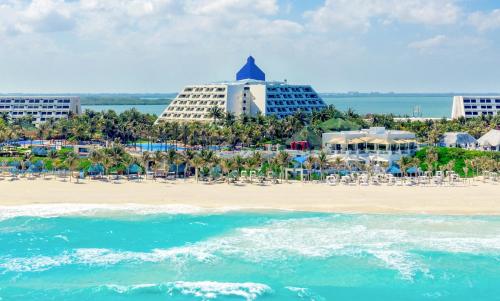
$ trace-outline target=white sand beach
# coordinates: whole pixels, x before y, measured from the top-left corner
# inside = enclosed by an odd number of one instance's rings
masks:
[[[36,204],[108,204],[187,205],[210,209],[233,207],[245,210],[266,210],[270,209],[346,213],[392,213],[470,215],[500,215],[500,183],[484,183],[477,181],[467,186],[419,187],[395,186],[332,186],[316,183],[287,183],[263,186],[255,184],[245,184],[240,186],[225,184],[207,184],[181,180],[169,182],[160,181],[156,182],[152,181],[133,182],[123,181],[119,184],[107,183],[95,180],[87,180],[80,184],[65,182],[58,180],[31,180],[23,179],[14,181],[0,180],[0,205],[5,206]]]

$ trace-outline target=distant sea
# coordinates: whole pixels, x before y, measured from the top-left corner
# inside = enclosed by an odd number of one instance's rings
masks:
[[[412,116],[415,109],[421,112],[421,116],[426,117],[434,117],[438,118],[445,117],[450,117],[452,106],[452,96],[432,95],[419,94],[414,95],[382,94],[380,95],[346,95],[332,96],[330,95],[322,96],[323,100],[329,105],[333,105],[341,111],[345,111],[351,108],[360,114],[377,113],[391,114],[402,116]],[[158,115],[162,113],[166,105],[158,105],[84,105],[82,109],[90,109],[98,111],[107,110],[114,110],[118,112],[122,112],[133,107],[144,113],[148,113]]]
[[[289,212],[205,212],[200,209],[178,206],[143,207],[132,205],[110,207],[86,205],[71,207],[67,205],[35,205],[30,207],[0,208],[0,300],[46,301],[51,300],[80,301],[84,300],[103,301],[127,300],[134,301],[178,300],[183,301],[253,301],[298,301],[403,300],[407,301],[434,300],[464,301],[469,300],[500,300],[500,217],[492,217],[332,214]]]

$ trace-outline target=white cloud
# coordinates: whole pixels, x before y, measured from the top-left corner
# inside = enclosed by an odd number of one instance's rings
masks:
[[[422,52],[426,52],[431,51],[431,50],[442,46],[447,41],[447,37],[443,35],[437,35],[437,36],[427,39],[413,42],[408,45],[409,48],[416,49]]]
[[[196,14],[226,14],[230,13],[235,14],[250,12],[260,14],[270,15],[275,14],[278,10],[278,5],[276,0],[187,0],[185,6],[187,11]]]
[[[403,23],[413,23],[427,25],[440,25],[453,24],[458,20],[461,10],[453,0],[441,0],[437,1],[433,0],[325,0],[324,5],[316,10],[306,12],[306,17],[310,18],[314,28],[325,31],[336,25],[352,28],[367,30],[372,24],[375,18],[379,19],[386,24],[396,21]]]
[[[500,28],[500,9],[496,9],[488,13],[482,12],[476,12],[470,15],[468,19],[469,23],[481,31],[485,31]]]

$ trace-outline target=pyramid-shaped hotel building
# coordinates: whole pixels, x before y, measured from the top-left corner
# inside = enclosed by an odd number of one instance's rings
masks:
[[[219,106],[223,112],[230,112],[237,116],[245,114],[253,116],[259,113],[263,115],[275,115],[280,119],[299,111],[310,113],[325,108],[325,103],[310,85],[292,85],[285,82],[266,81],[265,74],[255,63],[255,59],[250,56],[246,63],[236,75],[236,81],[186,86],[177,96],[159,117],[158,121],[164,120],[169,121],[210,121],[209,112],[210,107]]]

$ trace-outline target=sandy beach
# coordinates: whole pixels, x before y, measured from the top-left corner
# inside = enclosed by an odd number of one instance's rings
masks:
[[[207,184],[181,180],[169,182],[153,181],[132,182],[124,181],[118,184],[87,180],[79,184],[54,180],[32,180],[23,179],[15,181],[0,180],[0,205],[5,206],[66,203],[73,204],[108,204],[187,205],[210,209],[233,207],[245,210],[264,210],[268,209],[347,213],[397,213],[420,214],[481,215],[500,215],[500,185],[495,183],[483,183],[477,181],[467,186],[439,187],[369,186],[330,186],[326,184],[304,183],[287,183],[264,186],[249,184],[239,186],[226,184]]]

